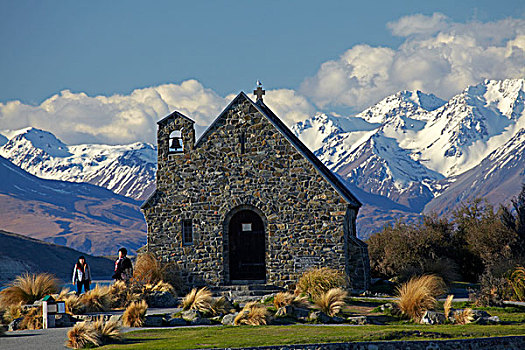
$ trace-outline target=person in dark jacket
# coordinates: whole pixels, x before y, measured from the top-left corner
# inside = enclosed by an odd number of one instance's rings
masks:
[[[85,256],[80,256],[77,262],[74,267],[73,272],[72,283],[76,286],[77,290],[76,294],[77,296],[81,294],[82,286],[84,287],[84,292],[90,291],[91,278],[91,274],[89,266],[86,261]]]
[[[127,248],[120,248],[118,252],[120,257],[115,261],[115,272],[112,278],[116,280],[120,280],[127,281],[133,276],[133,269],[131,261],[127,256]]]

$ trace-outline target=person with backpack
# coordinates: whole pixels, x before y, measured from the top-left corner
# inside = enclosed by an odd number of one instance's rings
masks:
[[[127,256],[127,248],[120,248],[118,252],[119,256],[115,263],[115,272],[112,278],[116,280],[128,281],[133,275],[133,268],[131,260]]]
[[[84,287],[84,292],[90,291],[91,278],[91,274],[89,266],[86,261],[85,256],[80,256],[77,262],[74,267],[72,281],[73,285],[76,285],[77,290],[76,294],[78,297],[81,293],[82,287]]]

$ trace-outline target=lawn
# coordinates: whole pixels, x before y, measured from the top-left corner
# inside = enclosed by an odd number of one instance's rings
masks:
[[[101,349],[180,349],[203,348],[219,348],[276,345],[318,343],[367,341],[400,340],[446,339],[514,335],[525,335],[525,324],[489,325],[450,325],[428,326],[406,324],[404,325],[392,325],[378,326],[374,325],[360,326],[320,326],[310,325],[242,327],[203,327],[172,329],[134,331],[126,334],[124,343],[105,346]]]

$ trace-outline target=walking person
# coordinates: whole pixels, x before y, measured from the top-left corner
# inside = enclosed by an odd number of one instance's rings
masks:
[[[127,256],[127,248],[120,248],[118,252],[119,256],[115,263],[115,272],[112,278],[116,280],[120,280],[127,281],[133,276],[133,269],[131,261]]]
[[[90,291],[91,278],[91,274],[90,269],[88,265],[84,256],[80,256],[77,262],[74,267],[73,272],[72,283],[76,285],[77,289],[76,295],[78,296],[81,294],[82,286],[84,287],[84,292]]]

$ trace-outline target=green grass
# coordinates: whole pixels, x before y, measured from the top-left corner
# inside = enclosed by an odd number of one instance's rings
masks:
[[[404,324],[405,325],[367,326],[314,326],[296,325],[292,326],[232,327],[204,327],[173,329],[134,331],[125,335],[124,343],[105,346],[101,349],[181,349],[204,348],[219,348],[276,345],[362,341],[445,339],[498,336],[519,335],[525,335],[525,328],[523,324],[501,325],[467,325],[463,326],[453,325],[428,326]]]

